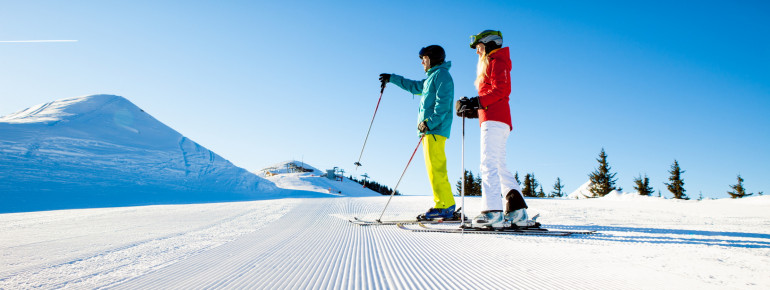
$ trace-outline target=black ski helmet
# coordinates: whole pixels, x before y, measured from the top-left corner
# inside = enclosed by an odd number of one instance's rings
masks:
[[[437,45],[429,45],[431,46],[423,47],[419,52],[419,57],[428,56],[430,60],[431,67],[439,65],[445,61],[446,54],[444,50],[441,46]]]

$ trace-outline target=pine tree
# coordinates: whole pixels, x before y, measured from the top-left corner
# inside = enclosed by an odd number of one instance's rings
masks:
[[[673,195],[675,199],[682,199],[689,200],[689,197],[686,196],[684,186],[684,181],[681,176],[685,171],[681,169],[679,165],[677,160],[675,160],[671,167],[669,180],[672,183],[664,183],[668,189]]]
[[[474,177],[471,171],[465,170],[465,195],[468,196],[481,196],[481,177]],[[455,184],[459,194],[462,192],[462,178]]]
[[[515,180],[517,183],[517,184],[521,185],[521,182],[519,178],[518,171],[516,171],[514,176]]]
[[[540,185],[540,184],[535,177],[534,173],[527,173],[525,176],[522,192],[522,194],[526,197],[538,197],[539,192],[538,194],[537,190]],[[541,186],[541,190],[542,192],[542,188]],[[545,195],[543,192],[543,196]]]
[[[726,192],[734,199],[737,198],[743,198],[743,197],[752,195],[755,193],[746,193],[746,191],[744,187],[743,188],[743,183],[744,179],[739,174],[737,177],[738,183],[735,185],[729,186],[734,190]],[[759,191],[758,195],[762,196],[763,192],[760,192]]]
[[[524,182],[522,191],[522,195],[526,197],[535,197],[536,195],[535,191],[536,189],[533,182],[533,176],[529,173],[525,174]]]
[[[643,179],[640,174],[640,176],[639,177],[634,179],[635,186],[634,187],[640,195],[649,196],[654,192],[654,189],[650,186],[649,179],[646,174]]]
[[[606,195],[615,189],[615,182],[618,180],[614,178],[616,174],[610,172],[611,167],[609,165],[607,161],[607,155],[605,151],[603,147],[597,161],[599,162],[599,166],[593,173],[589,174],[589,176],[591,183],[589,190],[596,197],[602,197]]]
[[[537,197],[538,195],[537,189],[540,184],[539,183],[535,177],[534,173],[527,173],[525,177],[524,184],[524,188],[522,194],[527,197]]]
[[[563,190],[565,185],[561,183],[561,181],[559,177],[557,177],[557,179],[553,187],[554,191],[551,192],[552,197],[561,197],[565,194],[561,191]]]
[[[546,197],[545,193],[544,193],[542,185],[541,187],[540,185],[539,190],[537,196],[537,197],[544,198]]]

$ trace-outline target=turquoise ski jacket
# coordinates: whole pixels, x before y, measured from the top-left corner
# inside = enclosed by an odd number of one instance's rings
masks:
[[[443,136],[449,139],[453,117],[452,107],[454,102],[454,89],[453,80],[449,72],[451,66],[451,62],[445,62],[431,68],[426,72],[427,78],[423,80],[419,81],[410,80],[395,74],[391,74],[390,82],[411,93],[417,95],[421,95],[421,99],[416,128],[419,123],[427,120],[427,125],[430,130],[424,134],[434,134]]]

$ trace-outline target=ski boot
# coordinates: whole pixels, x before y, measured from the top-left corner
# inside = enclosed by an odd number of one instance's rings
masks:
[[[460,207],[453,213],[453,217],[449,220],[455,221],[468,222],[469,220],[467,216],[464,217],[464,221],[463,218],[462,207]]]
[[[502,211],[486,211],[475,217],[472,221],[471,227],[478,228],[499,229],[505,227],[505,223]]]
[[[453,219],[455,214],[455,205],[450,206],[450,207],[443,209],[431,208],[425,213],[417,216],[417,220],[421,221],[436,220],[438,219],[447,220]]]
[[[530,220],[527,213],[526,208],[522,208],[520,209],[505,213],[505,222],[506,226],[509,226],[513,228],[539,228],[541,224],[535,221],[536,217]]]

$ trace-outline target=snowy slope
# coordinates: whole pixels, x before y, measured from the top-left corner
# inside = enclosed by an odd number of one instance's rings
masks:
[[[326,177],[326,173],[316,168],[298,161],[291,160],[278,163],[260,170],[259,175],[274,183],[277,187],[293,191],[299,190],[324,194],[331,196],[346,196],[353,197],[380,196],[381,194],[363,187],[362,185],[351,180],[344,176],[341,181],[333,180]],[[308,172],[296,172],[290,168],[300,167],[305,168]],[[297,196],[297,192],[288,192],[287,196]]]
[[[51,209],[145,204],[255,199],[274,190],[274,185],[228,161],[163,124],[124,98],[111,95],[93,95],[46,103],[0,118],[0,212],[9,212]]]
[[[549,237],[470,235],[407,232],[392,226],[356,226],[343,219],[354,216],[375,218],[388,198],[378,197],[290,199],[191,205],[173,205],[0,214],[0,289],[41,288],[195,289],[208,288],[233,289],[624,289],[770,289],[770,195],[740,200],[684,201],[642,197],[632,199],[617,197],[590,199],[527,199],[531,213],[539,213],[545,226],[556,229],[598,230],[602,234],[591,236]],[[385,218],[408,218],[431,204],[431,197],[397,196],[389,206]],[[466,206],[471,213],[479,213],[480,197],[466,197]]]
[[[305,172],[308,172],[315,175],[320,175],[326,173],[306,163],[294,160],[289,160],[287,161],[280,162],[264,168],[258,172],[254,172],[263,177],[268,177],[268,173],[273,174],[282,174],[287,173],[298,172],[295,168],[303,168]]]
[[[0,214],[0,289],[116,288],[121,289],[215,288],[234,289],[599,289],[770,289],[770,195],[734,200],[670,200],[615,192],[599,199],[527,199],[530,215],[541,214],[539,221],[550,229],[598,230],[598,235],[562,237],[505,236],[408,232],[392,226],[356,226],[346,220],[353,217],[377,219],[388,199],[349,180],[335,181],[323,177],[318,169],[302,164],[309,172],[281,172],[292,160],[269,167],[275,175],[261,177],[237,167],[161,123],[121,97],[100,95],[52,102],[0,118],[0,212],[85,207],[89,208]],[[430,196],[395,196],[383,219],[409,219],[433,205]],[[481,211],[480,197],[466,197],[463,206],[471,217]],[[148,203],[185,203],[189,204],[102,208],[98,207]],[[192,204],[188,203],[248,199],[253,201]],[[586,192],[587,183],[575,192]]]

